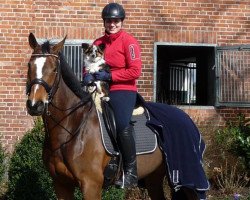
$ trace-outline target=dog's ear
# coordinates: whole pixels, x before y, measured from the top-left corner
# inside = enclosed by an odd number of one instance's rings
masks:
[[[99,47],[101,50],[102,52],[105,48],[105,43],[104,45],[103,43],[99,45]]]
[[[90,45],[91,44],[86,43],[82,43],[82,48],[84,51],[88,49]]]

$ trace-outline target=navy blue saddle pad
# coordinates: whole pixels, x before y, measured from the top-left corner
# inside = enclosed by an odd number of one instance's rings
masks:
[[[140,114],[142,115],[136,115],[132,117],[132,121],[135,122],[134,125],[135,134],[136,142],[136,149],[137,155],[146,154],[154,152],[157,146],[157,141],[156,134],[149,128],[146,125],[147,118],[146,118],[145,114]],[[120,153],[115,150],[105,127],[104,121],[101,113],[98,112],[98,115],[101,128],[102,141],[105,149],[110,155],[117,155]]]

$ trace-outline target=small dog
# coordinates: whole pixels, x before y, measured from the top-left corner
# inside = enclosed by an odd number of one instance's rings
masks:
[[[105,64],[104,55],[104,51],[105,45],[102,45],[102,44],[98,46],[94,45],[91,45],[87,43],[83,43],[82,45],[83,53],[83,58],[85,70],[86,73],[90,73],[92,74],[99,71],[100,70],[104,70],[109,71],[109,69],[108,65]],[[102,100],[109,101],[109,96],[108,98],[109,90],[109,83],[105,81],[96,81],[94,82],[96,87],[89,86],[88,88],[89,92],[93,92],[95,90],[99,93]]]

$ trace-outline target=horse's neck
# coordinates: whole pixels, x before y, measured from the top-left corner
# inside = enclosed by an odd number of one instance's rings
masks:
[[[72,118],[76,117],[76,115],[80,115],[83,111],[83,109],[80,105],[81,101],[70,89],[65,83],[61,78],[57,90],[54,95],[51,102],[48,107],[49,115],[46,114],[45,118],[48,124],[49,128],[51,128],[57,124],[63,125],[61,128],[65,126],[70,121],[72,121]],[[74,119],[76,122],[81,120],[79,119]]]
[[[61,80],[58,88],[52,100],[52,102],[48,109],[49,115],[46,114],[44,117],[44,121],[46,124],[46,131],[49,137],[46,138],[47,149],[48,148],[52,150],[59,150],[60,146],[73,138],[75,134],[79,135],[81,129],[84,124],[88,120],[88,115],[92,114],[95,109],[95,107],[92,108],[91,102],[81,104],[81,100],[67,87],[63,80]]]
[[[57,91],[54,96],[55,102],[57,104],[62,104],[66,107],[71,107],[78,103],[80,101],[79,97],[77,97],[74,93],[67,85],[61,77],[61,79],[59,83]]]

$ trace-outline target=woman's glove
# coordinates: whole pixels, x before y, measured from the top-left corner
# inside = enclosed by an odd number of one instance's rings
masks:
[[[100,70],[99,72],[96,72],[93,74],[95,78],[95,80],[107,81],[111,81],[111,73],[108,72],[104,70]]]
[[[90,85],[95,81],[95,77],[91,74],[90,73],[86,73],[83,78],[83,81],[84,85]]]

